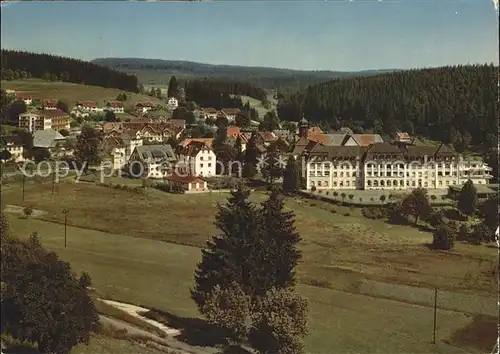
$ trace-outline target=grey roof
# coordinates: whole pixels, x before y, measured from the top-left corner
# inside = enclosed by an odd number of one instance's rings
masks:
[[[33,147],[41,147],[46,148],[53,147],[58,142],[64,141],[65,137],[58,132],[53,129],[49,129],[45,130],[38,130],[34,132],[33,139]]]
[[[137,151],[139,157],[143,160],[151,159],[155,160],[159,160],[176,161],[177,158],[170,144],[165,145],[157,144],[155,145],[146,145],[138,146],[134,149]]]

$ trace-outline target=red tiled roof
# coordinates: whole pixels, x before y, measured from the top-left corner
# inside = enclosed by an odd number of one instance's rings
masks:
[[[42,104],[43,106],[54,107],[57,105],[57,100],[53,99],[44,99],[42,102]]]
[[[228,127],[227,130],[227,136],[230,137],[237,138],[240,134],[240,128],[238,127]]]
[[[321,128],[317,127],[318,126],[313,126],[308,129],[308,135],[320,134],[324,134],[324,133]]]
[[[397,133],[396,134],[397,138],[400,139],[410,139],[410,135],[406,132],[399,132]]]
[[[116,108],[120,108],[123,107],[123,103],[120,101],[110,101],[109,103],[108,101],[108,106]]]
[[[308,135],[307,139],[311,141],[319,143],[325,145],[327,145],[329,141],[329,137],[327,135],[323,134],[315,134],[313,135]]]
[[[21,94],[16,94],[16,98],[25,100],[28,99],[32,99],[32,97],[27,95]]]
[[[188,175],[184,176],[177,174],[173,174],[167,177],[166,176],[166,180],[183,183],[185,184],[190,183],[204,183],[206,182],[202,179],[198,177],[192,175]]]
[[[77,105],[80,105],[84,107],[88,107],[95,108],[97,107],[97,103],[94,101],[81,101],[77,102]]]

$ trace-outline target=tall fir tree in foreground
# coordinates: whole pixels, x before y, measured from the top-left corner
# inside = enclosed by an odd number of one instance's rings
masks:
[[[226,338],[239,343],[249,342],[259,353],[300,353],[302,349],[302,339],[306,333],[307,301],[294,292],[296,266],[302,254],[296,249],[301,236],[295,231],[293,212],[285,212],[282,194],[275,187],[268,198],[258,209],[248,201],[249,193],[240,188],[232,193],[226,205],[219,205],[219,211],[216,217],[216,225],[222,233],[208,242],[206,249],[202,250],[202,259],[195,273],[195,286],[192,292],[192,297],[207,320],[219,328]]]
[[[300,169],[297,160],[292,156],[290,156],[287,162],[287,164],[283,173],[283,189],[285,192],[292,193],[297,192],[300,188]]]
[[[269,262],[266,266],[267,270],[267,275],[266,282],[260,285],[263,289],[259,292],[263,294],[273,288],[285,288],[295,285],[295,269],[301,257],[301,254],[297,247],[300,240],[300,236],[296,230],[295,225],[295,215],[293,211],[284,211],[285,205],[284,198],[277,187],[273,187],[268,199],[263,203],[260,210],[262,223],[263,236],[267,254],[265,258]]]
[[[477,191],[471,179],[469,179],[463,186],[458,198],[457,207],[462,213],[468,216],[473,215],[476,210],[477,198]]]
[[[219,210],[216,216],[215,225],[221,233],[206,243],[207,247],[202,250],[202,259],[195,273],[195,286],[192,292],[192,297],[201,311],[206,297],[217,285],[224,289],[231,282],[237,282],[245,294],[253,294],[257,282],[254,277],[255,271],[255,256],[259,251],[256,247],[256,243],[261,239],[258,219],[259,215],[256,208],[248,199],[250,192],[239,187],[236,191],[232,192],[226,204],[218,206]]]

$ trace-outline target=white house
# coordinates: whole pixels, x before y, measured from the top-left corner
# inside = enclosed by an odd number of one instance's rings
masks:
[[[11,159],[15,162],[21,162],[25,160],[23,154],[24,150],[23,146],[22,141],[19,136],[15,135],[11,135],[7,136],[2,136],[0,140],[0,151],[7,150],[11,155]]]
[[[31,96],[21,95],[23,94],[17,94],[16,97],[17,100],[21,100],[22,101],[28,106],[33,104],[33,100]]]
[[[135,107],[136,112],[141,114],[146,113],[155,108],[155,105],[150,102],[141,102],[143,103],[138,103]]]
[[[177,108],[178,106],[178,100],[174,97],[170,97],[168,100],[168,105],[169,109],[173,110]]]
[[[57,110],[57,100],[50,99],[46,99],[42,101],[42,109],[45,110]]]
[[[190,171],[193,176],[214,176],[216,173],[216,156],[214,152],[210,146],[203,142],[196,141],[192,141],[183,149],[180,155],[180,159],[187,167],[188,165]]]
[[[79,101],[76,106],[77,108],[81,108],[86,111],[92,113],[104,112],[104,108],[98,107],[97,103],[94,101]]]
[[[19,127],[27,130],[32,133],[38,130],[44,130],[52,128],[52,121],[50,117],[41,115],[31,112],[27,112],[19,115]]]
[[[111,101],[107,103],[107,110],[114,112],[116,114],[120,114],[124,113],[124,110],[123,103],[119,101]]]

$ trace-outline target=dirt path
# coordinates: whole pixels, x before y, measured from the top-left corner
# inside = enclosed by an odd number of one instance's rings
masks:
[[[141,313],[148,312],[150,309],[140,307],[135,305],[124,303],[110,300],[100,299],[100,300],[133,316],[137,318],[154,326],[162,331],[169,336],[173,337],[181,334],[180,330],[168,327],[161,323],[141,315]]]
[[[130,324],[104,315],[100,315],[100,321],[102,325],[112,326],[118,329],[125,329],[129,335],[135,336],[141,336],[149,339],[153,342],[177,351],[180,354],[213,354],[217,352],[217,349],[209,348],[196,347],[190,346],[174,338],[162,338],[154,334],[144,330],[136,327]]]

